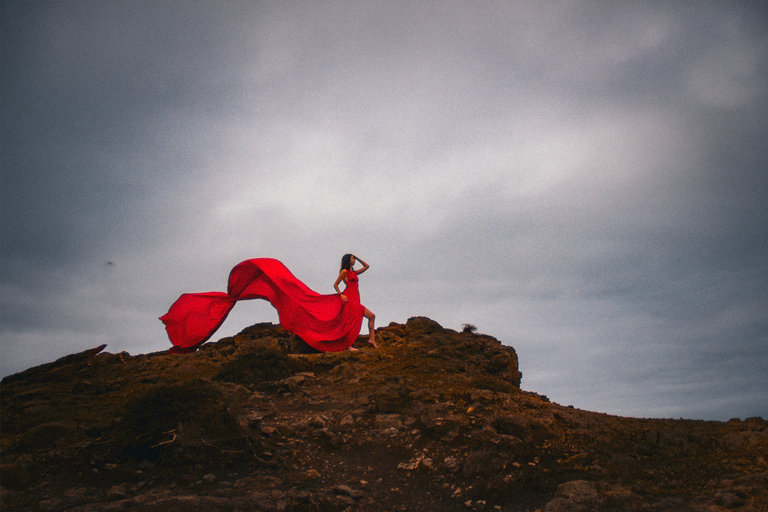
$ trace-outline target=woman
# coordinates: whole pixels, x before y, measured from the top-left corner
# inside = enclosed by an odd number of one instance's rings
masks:
[[[351,300],[353,304],[360,304],[359,290],[358,285],[358,276],[367,270],[369,266],[367,263],[351,254],[346,254],[342,257],[340,273],[333,286],[337,294],[345,304]],[[374,348],[378,348],[375,338],[375,315],[368,309],[364,307],[364,317],[368,319],[369,338],[368,343],[372,345]],[[364,266],[358,271],[354,271],[354,265],[357,260]],[[343,294],[339,289],[339,283],[343,280],[345,283],[345,289]],[[350,346],[349,350],[356,351],[356,348]]]
[[[229,276],[227,292],[214,292],[182,294],[161,319],[165,325],[174,353],[184,353],[193,351],[210,338],[222,324],[238,300],[263,299],[269,301],[277,310],[281,326],[298,336],[315,349],[326,352],[334,352],[350,349],[359,335],[363,318],[369,318],[369,343],[377,348],[374,333],[374,315],[360,303],[357,287],[357,275],[352,268],[355,261],[352,255],[347,256],[335,286],[337,294],[322,295],[312,290],[290,272],[280,261],[269,258],[260,258],[243,261],[232,269]],[[337,286],[344,278],[346,285],[345,294],[340,293]],[[364,270],[368,269],[368,265],[364,263]]]

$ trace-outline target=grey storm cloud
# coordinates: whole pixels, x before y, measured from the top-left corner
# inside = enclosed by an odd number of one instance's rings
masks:
[[[761,2],[684,3],[674,2],[328,2],[162,1],[3,1],[1,7],[1,308],[2,375],[107,342],[109,351],[163,351],[169,344],[158,318],[182,292],[222,290],[231,267],[251,257],[277,257],[314,290],[330,292],[341,254],[355,251],[373,266],[361,281],[362,300],[384,324],[424,314],[453,329],[468,322],[518,349],[524,387],[578,407],[624,415],[724,419],[768,414],[768,172],[768,94],[768,8]],[[240,303],[216,336],[230,335],[256,322],[277,320],[268,303]]]

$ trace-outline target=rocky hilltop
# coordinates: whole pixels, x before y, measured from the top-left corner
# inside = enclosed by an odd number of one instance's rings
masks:
[[[372,349],[360,337],[358,352],[317,353],[277,325],[259,324],[186,355],[78,353],[2,379],[2,462],[0,469],[2,511],[365,511],[443,511],[460,510],[569,512],[584,511],[768,511],[768,422],[758,418],[720,422],[624,418],[552,404],[547,397],[521,390],[516,351],[490,336],[445,329],[430,319],[418,317],[377,330],[380,349]]]

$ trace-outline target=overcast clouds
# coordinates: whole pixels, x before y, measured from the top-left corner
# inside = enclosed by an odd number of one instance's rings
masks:
[[[2,376],[107,342],[109,351],[150,352],[170,347],[159,317],[182,292],[224,290],[230,268],[252,257],[277,257],[313,289],[330,294],[341,254],[353,251],[372,265],[361,281],[361,296],[381,325],[423,314],[454,330],[468,322],[518,349],[524,387],[565,405],[623,415],[717,419],[768,415],[768,75],[768,9],[763,2],[397,2],[94,1],[2,1],[1,209]],[[240,303],[213,339],[233,334],[254,323],[278,318],[267,302]]]

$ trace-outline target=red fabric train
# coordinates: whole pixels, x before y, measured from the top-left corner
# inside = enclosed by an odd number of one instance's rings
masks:
[[[193,351],[212,336],[221,325],[238,300],[267,299],[277,310],[281,326],[300,337],[313,348],[327,352],[341,351],[351,347],[359,334],[365,309],[359,302],[356,279],[350,279],[344,292],[349,300],[345,304],[336,294],[322,295],[312,290],[299,280],[279,260],[267,258],[245,260],[234,267],[229,276],[228,292],[212,292],[183,294],[160,319],[165,325],[170,340],[174,347],[170,350],[177,353]]]

